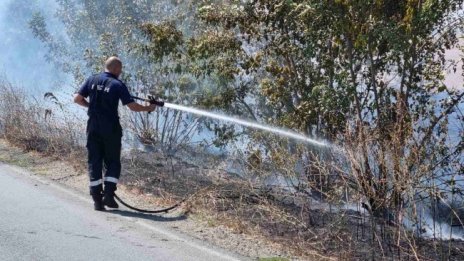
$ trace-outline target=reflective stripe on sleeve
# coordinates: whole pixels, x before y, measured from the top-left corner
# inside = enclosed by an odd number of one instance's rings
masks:
[[[91,181],[90,184],[91,187],[100,185],[104,182],[101,181],[103,180],[102,179],[95,181]]]
[[[119,183],[118,182],[119,180],[117,178],[111,177],[105,177],[105,182]]]

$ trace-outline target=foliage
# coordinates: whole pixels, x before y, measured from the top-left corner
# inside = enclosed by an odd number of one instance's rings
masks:
[[[131,124],[149,140],[171,142],[162,130],[171,129],[177,133],[178,126],[190,122],[199,130],[203,127],[213,130],[218,138],[214,144],[222,146],[244,133],[254,143],[248,147],[247,157],[255,169],[270,162],[274,169],[297,177],[313,191],[324,192],[318,187],[330,188],[328,194],[346,189],[354,192],[353,198],[360,198],[372,214],[396,225],[399,243],[405,217],[421,229],[423,220],[411,209],[417,210],[419,204],[430,204],[462,197],[462,184],[457,181],[464,168],[464,130],[463,117],[464,90],[445,84],[444,71],[455,70],[461,61],[447,59],[446,51],[458,48],[462,25],[462,0],[342,0],[320,1],[316,0],[190,1],[106,1],[60,0],[59,16],[66,28],[69,42],[63,43],[48,33],[44,19],[37,13],[31,20],[32,33],[49,47],[52,60],[60,62],[66,70],[73,73],[78,82],[88,73],[87,68],[97,71],[105,57],[116,54],[123,57],[128,66],[124,78],[135,92],[150,92],[175,103],[194,105],[238,115],[274,125],[283,126],[328,140],[343,147],[344,160],[317,150],[287,142],[272,143],[269,138],[246,130],[239,134],[234,127],[209,121],[182,121],[183,115],[165,113],[151,122],[148,117],[132,116]],[[345,163],[338,168],[315,167],[314,158]],[[321,179],[321,169],[337,174],[337,183],[330,189],[333,178]],[[290,156],[296,157],[291,163],[304,165],[302,172],[292,171],[288,163]],[[172,133],[167,136],[182,137]]]
[[[455,61],[445,60],[445,51],[458,46],[457,25],[462,23],[462,17],[456,11],[462,5],[461,1],[330,1],[258,1],[209,3],[199,9],[199,17],[213,29],[223,32],[235,32],[247,53],[235,59],[242,73],[260,85],[258,92],[247,89],[244,96],[260,95],[254,100],[265,119],[335,140],[342,141],[356,151],[352,168],[359,185],[375,213],[391,207],[402,206],[404,193],[410,189],[404,186],[406,179],[411,187],[432,175],[447,179],[459,172],[463,165],[462,133],[448,133],[449,121],[458,121],[455,113],[458,106],[463,103],[463,91],[444,85],[443,71],[450,66],[457,66]]]

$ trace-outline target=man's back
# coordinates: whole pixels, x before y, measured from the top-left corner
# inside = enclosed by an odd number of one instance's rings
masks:
[[[86,98],[89,97],[89,107],[88,114],[90,118],[95,117],[114,123],[119,123],[118,109],[119,101],[120,99],[124,105],[134,102],[126,86],[113,75],[107,72],[106,72],[89,77],[85,83],[83,84],[78,93]]]

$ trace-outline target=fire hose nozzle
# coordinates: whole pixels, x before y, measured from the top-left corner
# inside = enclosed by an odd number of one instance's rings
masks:
[[[132,96],[132,98],[138,100],[148,102],[151,104],[154,104],[159,107],[163,107],[165,106],[165,102],[160,100],[157,100],[154,96],[150,95],[148,95],[148,99],[142,98],[136,96]]]
[[[165,102],[164,101],[154,100],[150,99],[150,103],[153,104],[154,104],[159,107],[163,107],[165,106]]]
[[[151,95],[150,96],[149,94],[148,99],[150,103],[150,104],[154,104],[159,107],[164,107],[165,103],[164,101],[159,100],[155,99],[157,98]]]

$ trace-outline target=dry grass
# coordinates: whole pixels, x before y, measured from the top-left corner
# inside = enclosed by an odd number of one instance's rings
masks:
[[[44,154],[48,156],[53,156],[65,159],[82,159],[85,151],[78,143],[79,139],[82,135],[76,127],[76,125],[66,114],[64,110],[60,110],[60,105],[57,100],[53,100],[56,102],[55,111],[48,108],[44,105],[50,97],[45,97],[41,101],[27,95],[22,89],[13,86],[9,83],[4,81],[0,81],[0,135],[11,143],[27,151],[36,151]],[[81,165],[80,163],[75,165]]]
[[[375,203],[378,209],[391,210],[395,189],[383,194],[372,190],[385,182],[378,174],[367,173],[362,156],[364,152],[363,141],[371,148],[380,148],[375,142],[379,138],[371,135],[369,139],[363,138],[362,142],[355,137],[350,137],[351,142],[345,158],[328,151],[316,150],[301,146],[289,146],[268,138],[262,139],[270,151],[265,158],[260,152],[237,151],[233,160],[245,166],[241,176],[233,175],[227,171],[228,166],[223,159],[190,151],[185,152],[183,157],[170,153],[155,152],[151,153],[136,152],[123,156],[123,183],[132,193],[151,195],[166,205],[195,194],[183,207],[186,214],[205,218],[211,226],[226,226],[236,233],[259,237],[280,248],[286,255],[323,260],[401,260],[405,259],[436,260],[461,260],[464,256],[464,244],[458,241],[426,240],[419,237],[404,226],[397,218],[408,214],[404,205],[392,218],[374,212],[371,206]],[[0,134],[11,143],[27,151],[37,151],[44,155],[69,161],[83,173],[85,166],[85,150],[79,143],[83,132],[73,127],[73,121],[63,112],[62,117],[50,116],[49,109],[8,83],[0,81]],[[402,166],[393,166],[395,182],[385,188],[399,188],[405,199],[414,199],[414,186],[428,173],[425,168],[418,168],[424,171],[410,177]],[[395,157],[395,150],[402,142],[391,143],[382,146],[389,149],[368,151],[380,166],[387,165],[386,152]],[[295,182],[290,182],[288,187],[271,186],[265,182],[276,177],[276,172]],[[169,147],[178,150],[189,147],[182,144],[171,144],[174,139],[167,139]],[[199,165],[186,160],[185,155],[198,158]],[[172,123],[178,124],[182,122],[180,116],[174,115]],[[164,130],[173,138],[178,134]],[[356,207],[350,209],[345,206],[351,203]],[[410,161],[418,161],[416,156]],[[396,186],[400,183],[407,186]],[[146,125],[141,130],[146,131]]]

